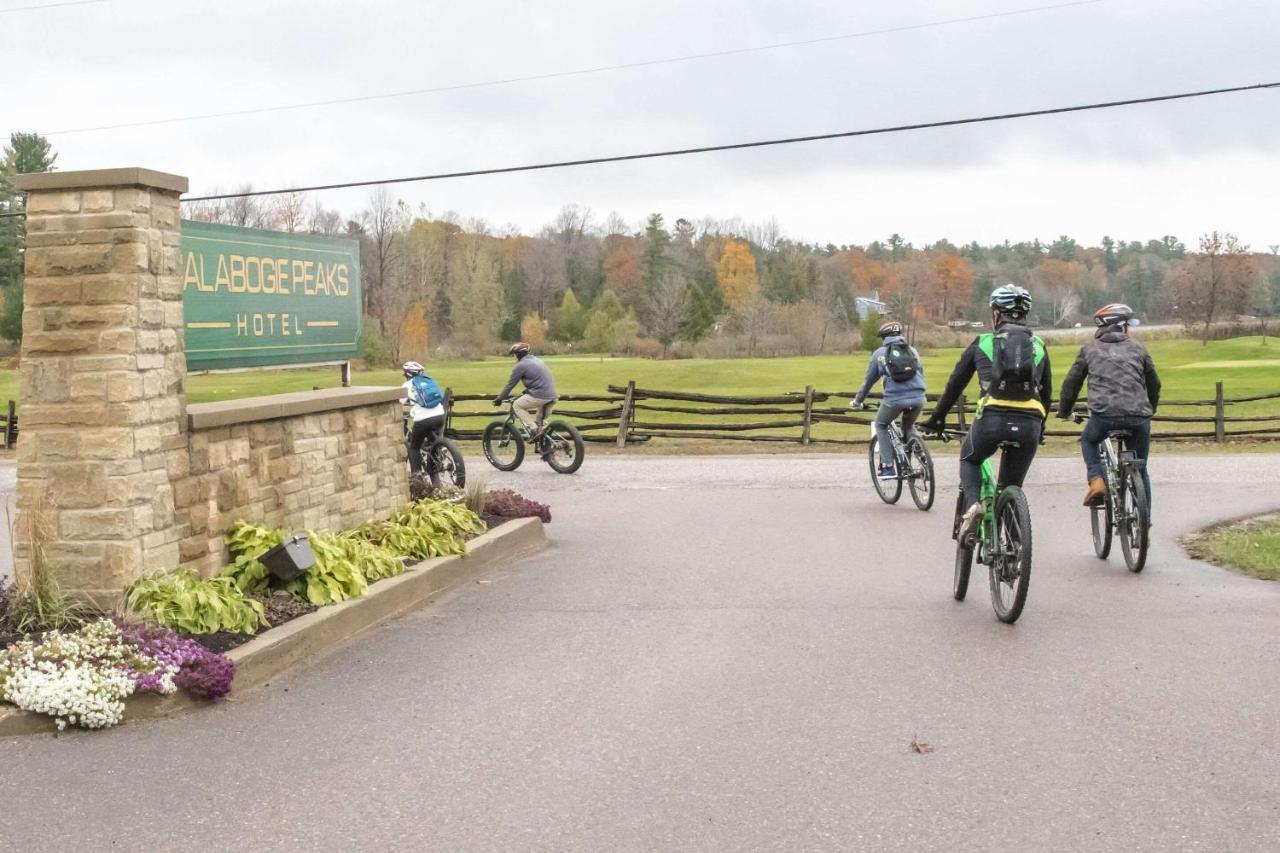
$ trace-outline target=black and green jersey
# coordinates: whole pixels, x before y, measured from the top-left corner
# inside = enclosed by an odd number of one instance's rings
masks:
[[[962,354],[935,409],[934,416],[938,419],[943,418],[957,401],[976,373],[979,379],[983,408],[987,409],[1033,413],[1044,419],[1051,407],[1052,399],[1052,381],[1049,357],[1043,341],[1039,336],[1032,336],[1036,369],[1039,373],[1037,384],[1038,394],[1034,399],[1025,401],[1001,399],[987,395],[993,379],[994,333],[988,332],[977,337]]]

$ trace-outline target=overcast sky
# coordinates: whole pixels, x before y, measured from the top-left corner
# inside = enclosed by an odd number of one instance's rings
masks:
[[[53,0],[0,0],[0,47],[7,68],[0,94],[0,129],[51,133],[62,170],[138,165],[187,175],[194,193],[251,182],[258,187],[358,180],[854,129],[1280,80],[1280,1],[1263,0],[1110,0],[1005,17],[646,67],[331,106],[100,132],[54,133],[68,129],[520,77],[871,31],[1050,5],[1055,0],[747,0],[614,2],[610,0],[476,0],[447,2],[294,0],[116,0],[31,11],[3,11]],[[533,231],[569,202],[637,222],[654,210],[668,217],[777,218],[787,236],[823,243],[868,242],[896,231],[914,242],[1052,238],[1064,232],[1093,245],[1105,234],[1132,240],[1172,233],[1189,242],[1208,229],[1231,229],[1260,250],[1280,242],[1280,88],[1195,101],[750,151],[398,186],[393,191],[412,204]],[[362,206],[368,191],[327,192],[325,202],[349,212]]]

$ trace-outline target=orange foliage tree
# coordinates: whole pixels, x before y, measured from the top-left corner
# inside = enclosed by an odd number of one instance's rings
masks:
[[[930,291],[927,296],[932,315],[938,321],[945,322],[953,319],[952,314],[959,307],[967,303],[972,295],[974,280],[973,267],[967,259],[959,255],[943,254],[933,258],[933,274]]]
[[[747,244],[739,240],[727,240],[716,267],[716,274],[726,305],[736,314],[742,314],[752,303],[759,292],[759,286],[755,260]]]
[[[520,323],[521,339],[532,347],[539,347],[546,343],[547,324],[539,313],[535,311],[525,316]]]
[[[425,308],[421,302],[415,302],[409,309],[400,330],[400,352],[412,354],[419,359],[425,359],[429,341],[429,333]]]

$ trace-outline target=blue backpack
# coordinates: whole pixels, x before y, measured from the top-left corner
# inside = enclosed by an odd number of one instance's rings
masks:
[[[423,408],[433,408],[440,405],[444,398],[442,392],[436,381],[423,373],[413,377],[410,383],[410,400],[416,405]]]

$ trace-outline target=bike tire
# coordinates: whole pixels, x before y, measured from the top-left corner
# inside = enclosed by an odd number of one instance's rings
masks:
[[[1016,486],[1008,486],[1000,493],[996,500],[994,518],[996,547],[990,556],[989,573],[992,601],[997,618],[1006,625],[1016,622],[1024,608],[1028,591],[1032,560],[1032,532],[1029,506],[1024,492]],[[1006,547],[1014,552],[1010,555],[1005,554]],[[1008,596],[1003,591],[1006,586],[1009,590]]]
[[[936,488],[933,465],[930,453],[922,440],[914,436],[907,442],[907,455],[909,463],[914,456],[918,464],[918,472],[914,472],[908,484],[913,500],[918,509],[927,512],[932,508],[935,498]]]
[[[544,455],[544,459],[553,470],[562,474],[573,474],[582,466],[585,454],[585,443],[578,429],[569,423],[561,421],[553,421],[546,426],[545,433],[552,443],[552,450]]]
[[[903,487],[903,480],[900,475],[893,480],[881,480],[878,475],[879,453],[877,440],[873,438],[869,447],[869,463],[871,479],[877,493],[882,501],[887,504],[895,504],[900,499]]]
[[[1150,520],[1145,485],[1140,476],[1130,469],[1126,473],[1122,481],[1120,506],[1123,519],[1119,531],[1121,549],[1127,566],[1132,573],[1140,573],[1145,566],[1149,545]],[[1125,506],[1131,501],[1132,507]]]
[[[485,457],[494,467],[501,471],[513,471],[519,467],[525,455],[524,441],[517,430],[507,422],[495,421],[487,425],[482,436],[482,446]]]
[[[953,578],[953,598],[958,602],[964,601],[966,596],[973,562],[974,552],[972,547],[968,547],[957,540]]]
[[[434,485],[451,485],[461,488],[465,487],[466,479],[465,461],[459,446],[451,439],[442,437],[424,453],[424,463]]]
[[[1114,523],[1114,514],[1111,494],[1107,492],[1101,505],[1090,507],[1092,535],[1095,553],[1098,558],[1104,560],[1108,559],[1112,547]]]

